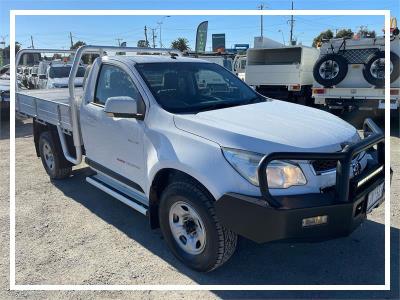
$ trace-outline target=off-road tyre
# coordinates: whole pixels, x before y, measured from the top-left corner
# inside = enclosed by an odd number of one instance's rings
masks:
[[[384,74],[381,78],[377,78],[373,76],[371,72],[371,68],[373,64],[376,60],[381,59],[385,57],[385,55],[384,51],[379,51],[369,56],[365,65],[364,66],[363,71],[363,75],[366,81],[372,85],[379,88],[384,87],[384,83],[385,81]],[[392,52],[390,52],[390,60],[393,67],[392,70],[390,77],[390,82],[392,83],[393,82],[399,77],[400,73],[400,60],[398,55]],[[384,72],[384,66],[383,64],[383,68],[382,72]]]
[[[315,80],[319,83],[325,87],[330,87],[334,86],[338,84],[346,77],[348,70],[348,62],[343,56],[336,54],[328,54],[318,59],[313,68],[313,75]],[[322,77],[320,73],[320,69],[323,64],[327,62],[327,61],[331,61],[335,62],[338,68],[337,74],[332,78],[326,78]]]
[[[214,204],[215,200],[207,190],[195,181],[189,178],[180,178],[170,183],[162,193],[159,209],[159,218],[161,230],[168,246],[176,257],[188,266],[196,271],[207,272],[214,270],[222,265],[232,256],[235,251],[237,243],[237,235],[232,231],[224,227],[220,223],[216,215]],[[178,201],[183,201],[193,207],[201,218],[204,224],[206,231],[206,241],[204,250],[199,254],[195,255],[185,252],[178,244],[172,234],[169,219],[169,213],[172,206]]]
[[[42,163],[47,173],[51,179],[62,179],[66,178],[70,176],[72,171],[72,164],[68,162],[65,158],[61,148],[60,142],[54,139],[52,135],[49,131],[46,131],[41,133],[39,140],[39,151]],[[50,167],[48,162],[46,162],[46,155],[49,156],[48,151],[52,153],[53,159],[53,163]]]

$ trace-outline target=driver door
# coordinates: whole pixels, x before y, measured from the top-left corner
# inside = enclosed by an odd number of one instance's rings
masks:
[[[138,111],[144,114],[145,108],[143,99],[133,79],[133,75],[127,66],[116,62],[111,63],[102,63],[97,78],[93,100],[83,105],[81,111],[82,134],[85,144],[86,155],[88,164],[92,167],[142,192],[144,187],[144,182],[143,178],[144,170],[143,135],[145,125],[143,121],[133,118],[122,118],[109,116],[105,113],[104,108],[107,99],[111,97],[124,96],[128,96],[136,100],[138,104]]]

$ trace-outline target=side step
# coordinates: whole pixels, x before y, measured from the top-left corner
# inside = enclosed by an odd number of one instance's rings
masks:
[[[109,185],[99,180],[95,175],[90,177],[86,177],[86,181],[96,187],[120,201],[132,208],[138,211],[144,215],[147,216],[148,209],[143,204],[131,197],[121,192]]]

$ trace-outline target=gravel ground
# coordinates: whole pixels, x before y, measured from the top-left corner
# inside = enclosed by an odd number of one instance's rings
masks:
[[[16,284],[23,284],[384,284],[384,211],[383,206],[375,210],[363,224],[350,237],[319,243],[272,243],[260,245],[240,238],[237,252],[227,264],[212,273],[203,274],[192,271],[176,260],[167,248],[159,231],[151,231],[145,217],[88,184],[84,179],[89,169],[83,164],[74,170],[74,176],[67,180],[51,182],[35,154],[30,120],[17,121],[16,134]],[[29,298],[76,299],[169,298],[199,298],[203,299],[252,297],[293,298],[399,298],[399,244],[400,144],[397,131],[391,136],[393,178],[391,223],[392,291],[333,292],[253,292],[207,291],[189,292],[179,291],[165,292],[149,291],[127,292],[84,292],[8,291],[9,287],[9,143],[8,126],[4,121],[1,125],[0,149],[1,153],[0,230],[1,237],[0,276],[0,299]]]

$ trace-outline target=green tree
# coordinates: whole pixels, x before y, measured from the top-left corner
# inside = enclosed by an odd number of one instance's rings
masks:
[[[321,32],[318,36],[314,38],[312,45],[314,47],[318,47],[316,46],[324,40],[328,40],[334,37],[334,36],[333,32],[329,29],[328,30]]]
[[[353,38],[354,34],[354,32],[350,29],[342,29],[337,32],[335,37],[338,38]]]
[[[78,41],[74,43],[70,48],[72,50],[78,49],[80,47],[84,45],[86,45],[86,43],[82,41]]]
[[[149,46],[149,42],[144,40],[139,40],[137,43],[137,47],[144,48],[148,48]]]
[[[4,54],[5,52],[5,57],[10,58],[10,45],[9,45],[3,49]],[[19,42],[15,42],[15,55],[21,48],[21,44]]]
[[[185,38],[177,38],[176,40],[172,41],[171,46],[171,48],[176,49],[182,51],[190,50],[189,43],[189,41]]]

